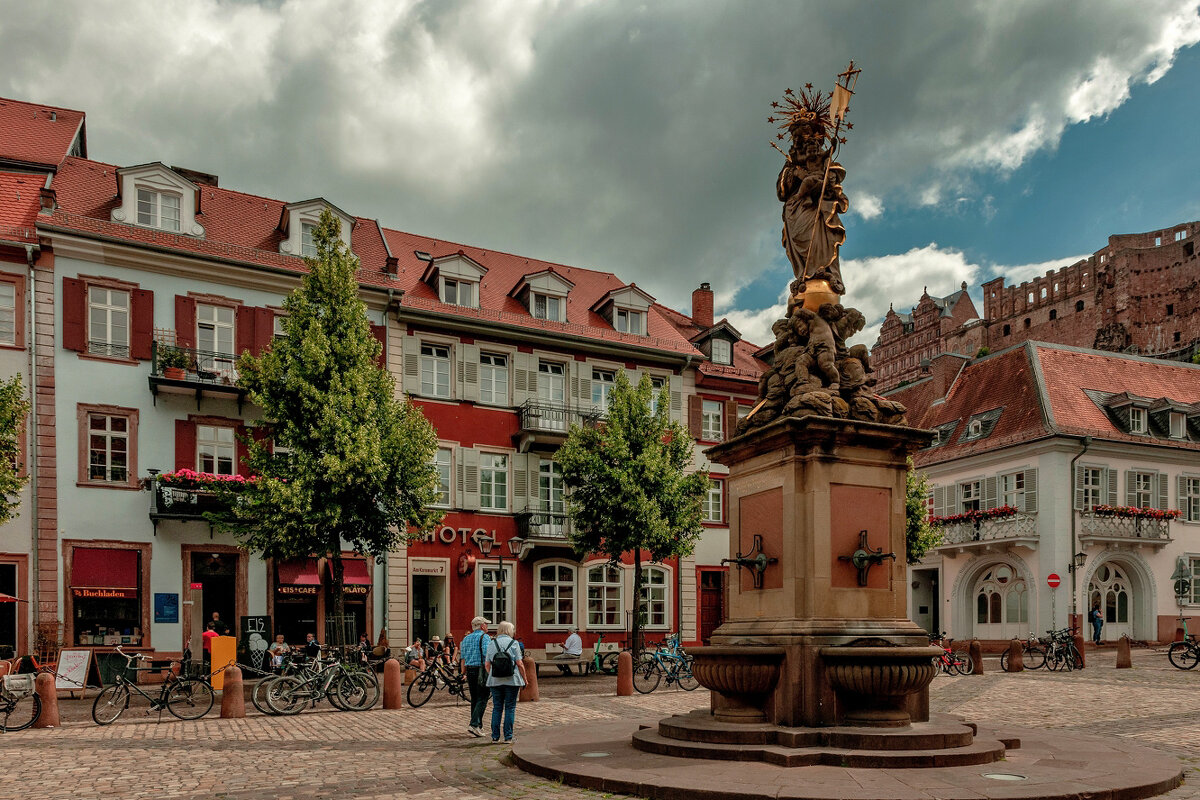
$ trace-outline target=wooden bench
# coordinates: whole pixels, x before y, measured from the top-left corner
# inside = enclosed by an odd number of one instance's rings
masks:
[[[544,666],[575,666],[580,675],[586,675],[590,670],[592,659],[588,654],[569,659],[554,658],[564,650],[561,645],[550,644],[543,650],[532,649],[527,651],[528,655],[532,657],[539,676],[541,675],[540,668]]]

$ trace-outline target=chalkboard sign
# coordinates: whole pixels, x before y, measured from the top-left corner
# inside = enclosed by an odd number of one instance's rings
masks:
[[[179,595],[175,593],[154,593],[154,623],[179,623]]]
[[[270,671],[270,661],[268,652],[272,639],[272,625],[270,616],[241,616],[240,621],[238,643],[238,662],[254,669],[265,672]]]
[[[56,669],[55,682],[56,690],[63,690],[73,692],[80,692],[82,696],[86,696],[86,686],[102,687],[102,685],[97,664],[90,649],[81,649],[75,650],[65,649],[60,651]]]

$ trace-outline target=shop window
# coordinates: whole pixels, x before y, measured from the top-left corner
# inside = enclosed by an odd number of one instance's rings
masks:
[[[611,565],[598,565],[588,568],[587,576],[588,628],[623,628],[623,587],[624,583],[623,570]]]
[[[508,361],[506,356],[500,354],[482,353],[480,357],[480,402],[497,405],[507,405],[509,400],[508,385]]]
[[[508,507],[507,502],[507,456],[502,454],[482,453],[480,457],[480,509],[485,510],[505,511]]]
[[[668,589],[667,570],[657,567],[651,566],[643,569],[641,590],[639,600],[639,612],[642,624],[648,629],[665,629],[668,625]]]
[[[142,584],[142,553],[140,549],[85,547],[71,547],[70,589],[72,605],[72,628],[75,644],[89,646],[143,645]]]
[[[723,440],[723,404],[718,401],[704,400],[701,409],[701,440],[706,441],[719,442]]]
[[[81,485],[137,487],[136,453],[137,449],[138,410],[111,406],[92,406],[80,404],[78,410],[80,451],[78,481]]]
[[[303,645],[309,632],[320,638],[322,632],[318,630],[318,608],[321,589],[321,578],[317,558],[300,558],[276,561],[275,606],[275,633],[284,635],[286,643],[293,646]]]
[[[231,476],[237,473],[235,437],[233,428],[207,425],[196,425],[197,471],[214,475]]]
[[[18,603],[12,602],[0,603],[0,650],[9,649],[8,655],[12,655],[23,650],[19,632],[19,617],[17,609]],[[0,562],[0,593],[13,597],[21,597],[20,590],[18,584],[18,564],[11,562]]]
[[[723,480],[713,480],[713,484],[708,489],[703,499],[702,514],[703,520],[707,522],[720,523],[724,521],[723,512]]]
[[[421,344],[420,367],[421,394],[430,397],[450,398],[450,356],[448,347],[428,344]]]
[[[566,564],[544,564],[538,568],[538,627],[564,627],[575,624],[575,599],[576,571],[574,567]]]

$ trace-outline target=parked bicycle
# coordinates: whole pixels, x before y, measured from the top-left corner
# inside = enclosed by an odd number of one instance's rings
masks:
[[[371,708],[378,700],[380,692],[377,675],[356,662],[333,658],[316,658],[299,666],[291,673],[264,679],[252,694],[252,703],[257,693],[269,711],[279,715],[295,715],[325,698],[337,709],[345,711],[362,711]]]
[[[452,696],[467,700],[467,688],[465,676],[451,665],[444,664],[435,659],[430,661],[427,665],[408,686],[407,695],[410,707],[420,707],[430,700],[437,689],[444,689]]]
[[[41,700],[35,690],[35,676],[31,674],[5,675],[0,683],[0,732],[9,732],[22,730],[30,727],[40,718]]]
[[[143,654],[126,654],[118,645],[115,652],[126,660],[125,667],[116,673],[113,684],[103,689],[95,699],[92,710],[93,720],[100,725],[111,724],[128,708],[132,697],[135,693],[149,701],[151,711],[161,711],[165,709],[179,719],[192,720],[201,718],[212,708],[214,701],[214,692],[208,680],[200,678],[188,678],[176,676],[170,667],[164,669],[164,679],[160,686],[157,698],[142,690],[137,683],[128,679],[127,673],[154,672],[160,669],[134,667],[135,662],[150,660]]]
[[[1052,671],[1069,671],[1083,667],[1083,658],[1074,642],[1074,634],[1078,629],[1074,627],[1057,630],[1047,631],[1048,636],[1041,640],[1046,649],[1046,667]]]
[[[645,651],[633,671],[633,686],[639,693],[648,693],[654,691],[664,679],[667,686],[675,683],[688,692],[698,688],[699,684],[693,673],[693,657],[685,653],[679,642],[678,633],[654,651]]]
[[[1179,620],[1183,629],[1184,637],[1182,641],[1172,643],[1168,649],[1168,659],[1173,666],[1182,670],[1191,670],[1200,662],[1200,645],[1197,641],[1195,635],[1188,632],[1186,618],[1180,616]]]
[[[1022,664],[1025,669],[1040,669],[1046,664],[1046,650],[1043,640],[1037,636],[1031,631],[1022,646]],[[1001,652],[1000,663],[1001,671],[1008,672],[1009,652],[1006,648]]]
[[[974,673],[974,661],[960,651],[953,651],[952,646],[953,640],[944,632],[940,634],[929,634],[929,644],[941,646],[943,652],[932,660],[935,666],[945,675],[968,675]]]

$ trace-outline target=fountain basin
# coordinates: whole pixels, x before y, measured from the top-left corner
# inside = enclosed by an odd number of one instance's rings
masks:
[[[714,703],[713,714],[716,720],[739,723],[761,723],[767,719],[762,706],[778,680],[785,651],[783,647],[748,645],[741,646],[709,646],[689,649],[689,654],[694,657],[693,674],[699,683],[720,696],[719,702]]]
[[[825,674],[842,702],[844,724],[874,727],[903,727],[912,724],[907,708],[907,697],[926,688],[937,673],[932,659],[939,657],[941,648],[920,646],[856,646],[822,647],[819,652],[825,666]]]

